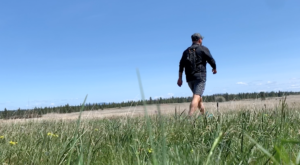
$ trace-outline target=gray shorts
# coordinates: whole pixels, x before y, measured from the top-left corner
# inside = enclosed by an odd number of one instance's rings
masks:
[[[198,79],[200,80],[195,80],[188,82],[188,84],[194,95],[195,94],[202,96],[205,88],[206,81],[202,79]]]

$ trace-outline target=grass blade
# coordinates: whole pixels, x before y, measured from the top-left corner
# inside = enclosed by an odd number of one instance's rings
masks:
[[[270,152],[269,152],[255,141],[255,140],[251,138],[248,134],[244,133],[245,136],[253,143],[255,143],[258,148],[259,149],[264,153],[270,158],[271,158],[271,160],[277,164],[279,164],[279,162],[274,158]]]
[[[219,134],[219,135],[215,140],[210,151],[207,159],[206,164],[207,165],[210,163],[210,160],[214,150],[222,138],[223,137],[223,133],[222,130]]]
[[[79,116],[77,122],[77,126],[75,132],[73,136],[73,143],[69,151],[70,153],[69,152],[68,164],[72,163],[71,162],[72,152],[74,148],[76,143],[80,137],[78,137],[78,134],[81,121],[81,116],[84,109],[85,103],[88,95],[87,94],[82,105]]]
[[[150,144],[152,149],[155,151],[155,148],[153,144],[153,138],[151,124],[150,119],[148,115],[146,105],[143,89],[141,80],[138,68],[137,71],[137,73],[139,84],[141,95],[143,103],[144,110],[146,118],[147,126],[149,134]],[[158,151],[154,152],[153,153],[153,158],[152,156],[153,164],[155,165],[157,164],[156,153]]]
[[[300,152],[299,152],[297,157],[296,160],[296,164],[299,165],[300,165]]]

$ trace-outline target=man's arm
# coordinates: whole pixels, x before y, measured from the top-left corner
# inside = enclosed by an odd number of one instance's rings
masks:
[[[179,72],[179,77],[177,83],[177,84],[180,88],[182,84],[182,72]]]
[[[212,71],[214,75],[215,74],[217,73],[216,67],[216,63],[210,52],[208,48],[204,47],[204,49],[203,50],[206,56],[207,61],[213,69]]]
[[[182,73],[184,70],[185,57],[186,55],[185,56],[185,51],[184,51],[181,58],[179,65],[179,73]],[[181,75],[182,77],[182,74]]]
[[[185,56],[184,58],[185,54],[183,51],[183,54],[179,64],[179,77],[177,83],[177,84],[180,88],[182,84],[182,74],[184,70],[184,62]]]
[[[179,72],[179,78],[182,79],[182,72]]]

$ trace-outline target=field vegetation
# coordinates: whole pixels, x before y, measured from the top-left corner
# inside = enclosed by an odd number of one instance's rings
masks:
[[[81,105],[71,105],[67,104],[62,106],[42,107],[35,107],[32,109],[25,109],[9,110],[5,108],[3,111],[0,111],[0,119],[18,119],[39,118],[44,115],[52,113],[67,114],[69,113],[80,112]],[[105,110],[114,108],[118,108],[120,109],[126,107],[139,106],[143,106],[144,102],[148,105],[164,104],[181,103],[188,103],[192,101],[192,97],[179,97],[161,98],[152,99],[151,97],[148,99],[140,100],[115,103],[116,102],[106,103],[85,103],[85,111],[101,110]],[[226,93],[203,96],[204,102],[218,102],[233,101],[237,101],[251,99],[257,99],[264,100],[267,98],[274,98],[278,97],[287,96],[300,95],[300,92],[284,91],[275,91],[270,92],[260,92],[246,93],[230,94]]]
[[[2,121],[0,127],[0,163],[5,164],[104,164],[131,164],[141,165],[146,164],[186,164],[190,165],[197,164],[300,164],[300,107],[298,103],[288,104],[284,97],[272,108],[264,106],[257,108],[246,106],[238,111],[219,111],[202,116],[187,117],[186,113],[177,109],[171,114],[161,114],[159,104],[157,108],[157,113],[140,117],[128,116],[100,119],[81,119],[81,113],[77,120],[29,120],[25,122],[12,122]]]

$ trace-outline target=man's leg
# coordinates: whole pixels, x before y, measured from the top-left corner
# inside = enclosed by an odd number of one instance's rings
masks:
[[[194,94],[193,95],[193,99],[190,105],[189,116],[192,116],[197,109],[201,98],[200,95]]]
[[[198,103],[198,107],[200,111],[200,112],[203,116],[205,112],[205,108],[203,104],[202,97],[200,97],[200,101]]]

